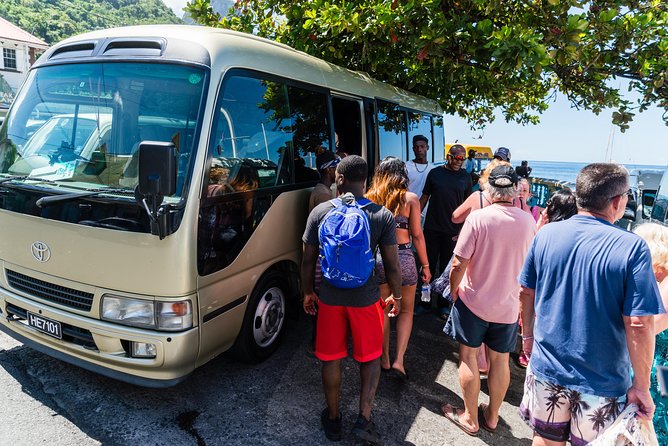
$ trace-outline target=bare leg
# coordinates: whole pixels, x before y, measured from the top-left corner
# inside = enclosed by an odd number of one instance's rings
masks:
[[[342,360],[336,360],[332,361],[323,361],[322,366],[322,381],[325,394],[326,403],[329,411],[329,418],[333,420],[339,416],[340,409],[339,408],[340,386],[342,377],[341,368]]]
[[[405,373],[404,358],[410,338],[412,330],[416,285],[402,287],[402,296],[400,313],[397,317],[397,334],[396,357],[392,367]]]
[[[509,353],[500,353],[490,349],[488,350],[490,366],[488,381],[488,385],[490,394],[490,401],[486,414],[485,412],[486,421],[490,428],[494,428],[498,425],[499,411],[509,386],[510,381],[509,358]]]
[[[487,346],[483,343],[479,350],[478,357],[478,367],[480,373],[488,373],[489,369],[489,365],[488,356],[487,352],[488,350]]]
[[[360,412],[367,420],[371,420],[371,412],[374,399],[380,376],[380,358],[379,358],[360,364],[360,378],[361,382],[360,401]]]
[[[478,398],[480,390],[480,381],[477,363],[477,357],[479,348],[473,348],[460,344],[459,349],[460,362],[458,367],[460,385],[462,389],[464,404],[464,411],[458,411],[460,423],[467,427],[471,431],[479,431],[478,414]]]
[[[389,316],[388,318],[389,307],[385,309],[384,332],[383,347],[381,359],[381,367],[386,370],[390,368],[390,364],[389,349],[391,328],[390,321]],[[385,300],[392,293],[388,284],[379,284],[380,295],[381,299]]]
[[[534,432],[532,446],[565,446],[567,442],[559,442],[546,439],[542,437],[535,433]]]

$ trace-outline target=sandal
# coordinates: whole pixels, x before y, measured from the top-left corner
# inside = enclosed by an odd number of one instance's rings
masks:
[[[397,379],[402,382],[404,382],[408,381],[408,375],[407,371],[403,372],[396,368],[392,367],[389,371],[391,372],[391,376]]]
[[[459,419],[460,416],[457,412],[457,408],[448,404],[444,404],[441,408],[443,415],[468,435],[475,437],[478,435],[478,431],[474,431],[469,428],[461,423]]]
[[[485,415],[485,411],[487,410],[488,406],[487,404],[481,403],[478,407],[478,413],[479,425],[484,429],[491,433],[495,432],[498,426],[493,428],[490,427],[487,422]]]

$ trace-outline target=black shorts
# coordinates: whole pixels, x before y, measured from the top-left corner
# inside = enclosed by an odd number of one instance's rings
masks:
[[[490,322],[485,321],[477,316],[470,310],[466,306],[461,299],[457,299],[451,310],[448,320],[444,328],[444,332],[460,343],[473,348],[479,347],[483,342],[491,349],[496,352],[503,353],[508,353],[515,350],[517,341],[518,323],[506,324]]]

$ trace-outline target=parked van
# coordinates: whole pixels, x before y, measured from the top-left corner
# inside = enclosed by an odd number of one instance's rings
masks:
[[[664,173],[653,203],[650,221],[668,226],[668,169]]]
[[[243,358],[260,361],[274,351],[283,335],[289,310],[297,308],[301,295],[299,275],[302,236],[307,215],[308,197],[318,177],[313,161],[317,152],[339,150],[366,158],[370,175],[378,161],[388,155],[409,159],[409,141],[418,133],[430,139],[432,162],[442,162],[444,145],[443,112],[437,103],[259,37],[219,29],[159,25],[97,31],[68,39],[46,51],[34,64],[0,131],[0,329],[34,349],[107,376],[144,386],[165,387],[178,383],[196,368],[232,347]]]

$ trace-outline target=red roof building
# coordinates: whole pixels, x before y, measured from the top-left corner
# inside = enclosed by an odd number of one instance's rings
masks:
[[[0,17],[0,108],[7,108],[13,99],[14,95],[23,81],[30,67],[35,61],[48,47],[47,43],[6,20]]]

